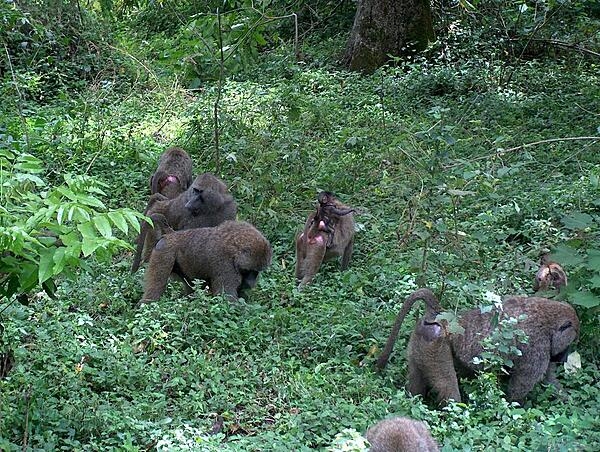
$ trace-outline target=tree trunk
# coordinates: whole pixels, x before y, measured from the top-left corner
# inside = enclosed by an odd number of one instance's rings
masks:
[[[402,57],[424,49],[434,37],[429,0],[358,0],[357,10],[351,35],[347,43],[344,64],[351,70],[357,70],[365,72],[372,72],[383,64],[389,59],[389,55]]]

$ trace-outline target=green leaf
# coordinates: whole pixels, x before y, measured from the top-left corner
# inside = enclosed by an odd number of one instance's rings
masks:
[[[587,256],[588,258],[585,267],[590,270],[600,272],[600,250],[592,249],[593,250],[588,250]]]
[[[110,211],[112,212],[108,212],[108,216],[116,227],[120,230],[125,234],[129,233],[128,232],[128,225],[125,217],[121,211]]]
[[[53,271],[54,263],[53,259],[54,255],[56,249],[52,247],[41,250],[39,254],[40,255],[38,273],[38,280],[40,284],[49,279],[53,276]]]
[[[53,273],[56,275],[60,274],[63,270],[67,262],[67,258],[65,257],[66,249],[65,247],[58,247],[55,251],[53,256],[53,260],[54,264]]]
[[[122,213],[138,234],[140,231],[140,219],[143,218],[143,215],[136,212],[130,209],[124,209],[123,208]]]
[[[600,298],[588,291],[583,291],[579,292],[575,292],[571,294],[571,299],[572,297],[573,304],[583,306],[588,308],[592,308],[600,305]]]
[[[112,238],[112,229],[109,221],[105,215],[94,217],[92,221],[93,221],[96,227],[102,236],[106,238]]]
[[[94,253],[104,242],[104,241],[99,240],[96,238],[84,238],[83,242],[82,243],[82,252],[85,257],[87,257]]]
[[[598,275],[594,275],[590,280],[590,283],[592,288],[600,288],[600,275],[596,274]]]
[[[559,262],[563,265],[570,266],[575,266],[580,264],[585,260],[582,256],[578,254],[576,250],[567,245],[562,244],[558,246],[555,251],[551,254],[551,258],[557,262]]]
[[[91,221],[89,222],[83,223],[78,225],[77,228],[85,239],[88,238],[86,239],[96,238],[97,236],[96,232]]]
[[[577,230],[584,229],[590,226],[594,223],[593,217],[588,214],[580,212],[575,212],[562,218],[561,221],[566,228],[572,230]]]

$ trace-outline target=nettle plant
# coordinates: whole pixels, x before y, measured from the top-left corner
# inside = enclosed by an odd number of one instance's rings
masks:
[[[8,149],[13,141],[5,138],[4,143],[0,142],[0,251],[0,297],[10,298],[14,295],[23,294],[40,287],[52,294],[55,288],[54,279],[59,275],[71,276],[76,268],[85,267],[85,258],[93,255],[102,260],[108,259],[118,251],[130,247],[127,242],[115,236],[115,228],[124,234],[128,233],[130,226],[139,232],[139,220],[143,216],[132,210],[123,208],[109,211],[99,198],[105,196],[105,184],[88,176],[64,175],[64,183],[52,187],[42,178],[45,169],[42,161],[32,155]]]
[[[487,291],[485,297],[490,301],[494,301],[492,305],[481,308],[481,313],[492,312],[491,323],[491,330],[489,335],[482,339],[481,343],[483,350],[480,356],[473,358],[473,364],[480,365],[487,371],[499,369],[512,368],[514,363],[511,357],[518,356],[522,354],[519,348],[519,344],[527,344],[528,338],[524,331],[517,327],[519,321],[524,320],[527,316],[523,314],[517,317],[509,317],[504,313],[501,298],[496,294]]]

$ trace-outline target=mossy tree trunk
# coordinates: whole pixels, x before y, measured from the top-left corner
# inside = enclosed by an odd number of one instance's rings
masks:
[[[389,55],[401,57],[425,49],[429,41],[434,39],[434,35],[429,0],[358,0],[357,10],[352,31],[346,47],[344,62],[349,69],[367,72],[372,72],[383,64],[389,59]]]

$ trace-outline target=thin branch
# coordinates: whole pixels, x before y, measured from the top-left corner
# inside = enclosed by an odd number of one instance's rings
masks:
[[[533,38],[528,41],[527,45],[531,42],[536,42],[548,44],[555,46],[573,50],[577,51],[581,53],[600,58],[600,53],[594,51],[581,46],[580,45],[558,40],[550,39],[537,38]],[[512,41],[518,41],[521,39],[513,38]]]
[[[120,48],[115,47],[107,43],[106,45],[111,48],[115,50],[124,54],[133,60],[145,69],[148,73],[154,80],[159,88],[161,87],[160,82],[157,77],[155,73],[147,66],[141,61],[137,58],[125,50]]]
[[[585,140],[600,141],[600,136],[582,136],[580,137],[573,137],[555,138],[543,140],[525,144],[518,146],[506,149],[500,149],[494,153],[479,157],[468,159],[471,161],[485,160],[490,158],[497,157],[516,151],[527,148],[543,144],[568,141],[581,141]],[[461,164],[459,164],[446,166],[445,168],[452,168]]]
[[[221,97],[224,72],[224,57],[221,22],[221,15],[219,9],[217,9],[218,32],[220,55],[219,76],[217,90],[217,98],[214,105],[214,129],[215,151],[215,170],[217,174],[220,172],[220,160],[219,137],[219,105]]]
[[[28,152],[31,152],[30,141],[29,139],[27,123],[24,116],[22,107],[24,102],[24,100],[18,84],[10,56],[6,43],[4,43],[4,48],[7,59],[8,65],[19,100],[16,105],[20,120],[21,120],[23,129],[23,135],[24,135]]]

